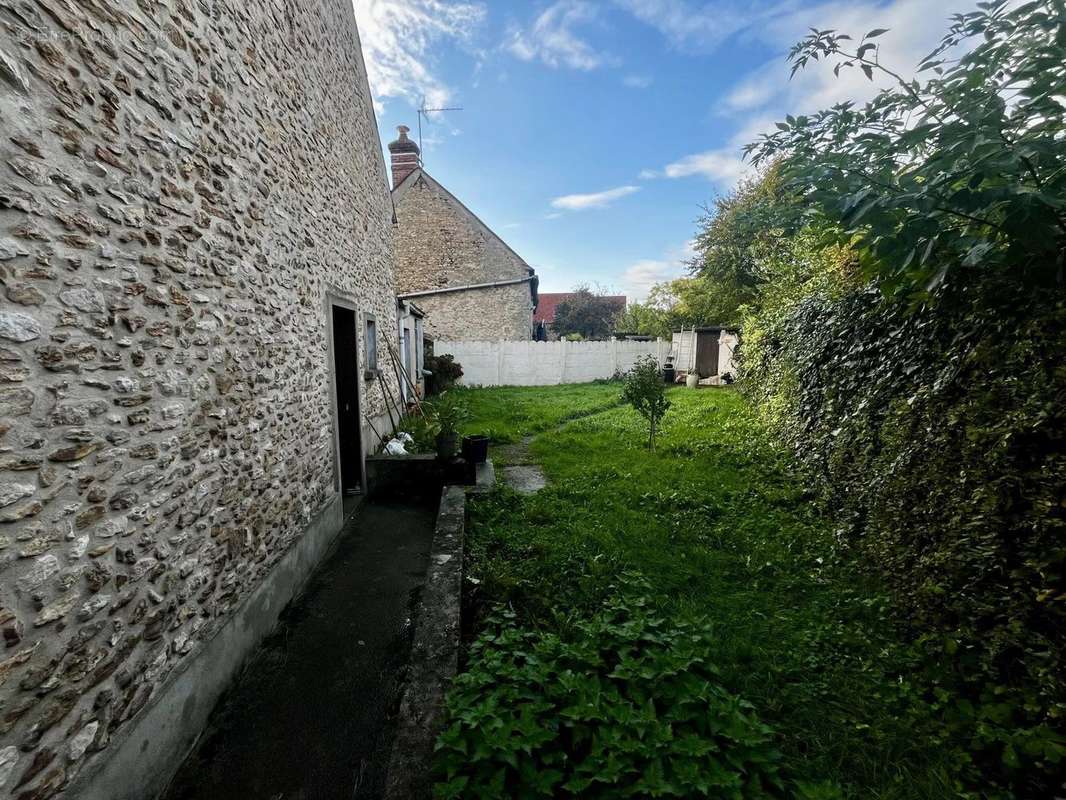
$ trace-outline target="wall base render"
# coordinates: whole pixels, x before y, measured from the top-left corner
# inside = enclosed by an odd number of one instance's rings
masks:
[[[159,796],[196,742],[218,700],[260,641],[274,628],[280,614],[324,558],[343,526],[342,501],[339,493],[331,499],[275,567],[235,611],[229,620],[159,691],[158,695],[111,744],[107,760],[91,772],[83,772],[67,791],[68,796],[82,800],[145,800]]]

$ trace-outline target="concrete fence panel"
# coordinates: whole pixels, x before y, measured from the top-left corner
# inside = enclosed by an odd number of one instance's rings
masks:
[[[641,356],[652,355],[662,364],[669,351],[669,343],[662,341],[611,341],[584,342],[485,341],[467,342],[439,341],[434,344],[436,355],[451,354],[465,371],[461,383],[470,386],[531,386],[589,382],[609,378],[617,372],[627,372]]]

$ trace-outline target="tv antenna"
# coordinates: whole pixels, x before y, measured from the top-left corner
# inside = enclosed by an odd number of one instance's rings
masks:
[[[427,108],[424,96],[421,105],[417,111],[418,117],[418,137],[419,155],[420,163],[422,160],[422,125],[423,117],[430,122],[430,114],[434,113],[445,112],[461,111],[465,110],[461,107]]]

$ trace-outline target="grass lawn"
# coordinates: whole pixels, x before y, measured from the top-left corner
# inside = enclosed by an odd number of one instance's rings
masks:
[[[606,410],[619,404],[621,395],[618,387],[604,384],[573,384],[548,387],[504,387],[488,389],[472,389],[457,387],[449,391],[463,398],[472,417],[464,426],[463,433],[488,434],[493,442],[501,444],[518,442],[522,437],[551,429],[570,419]]]
[[[671,403],[656,453],[646,450],[646,428],[630,407],[619,406],[620,385],[597,385],[463,390],[474,418],[465,427],[506,443],[536,433],[530,449],[551,482],[539,494],[524,498],[504,488],[472,502],[467,548],[467,605],[475,639],[449,703],[450,725],[440,740],[438,794],[443,797],[660,796],[848,798],[933,798],[997,796],[962,791],[977,782],[964,751],[951,742],[916,675],[920,666],[889,613],[888,599],[834,554],[832,529],[778,452],[764,441],[736,391],[670,389]]]

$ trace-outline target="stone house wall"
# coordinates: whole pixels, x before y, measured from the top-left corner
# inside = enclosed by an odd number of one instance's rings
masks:
[[[388,189],[350,0],[40,0],[0,4],[0,681],[0,796],[42,800],[61,794],[85,764],[105,760],[140,710],[152,707],[177,668],[195,657],[322,511],[337,502],[326,293],[345,298],[377,317],[380,335],[396,334]],[[380,384],[361,385],[363,408],[377,419],[386,410]]]
[[[523,283],[482,289],[421,296],[416,298],[416,302],[426,312],[425,329],[434,339],[458,341],[477,340],[531,340],[531,316],[529,283]]]
[[[443,288],[531,278],[528,265],[436,181],[420,170],[393,193],[397,219],[394,235],[397,293],[402,294]],[[426,329],[434,338],[464,340],[487,339],[529,339],[532,334],[532,295],[529,279],[521,283],[491,288],[418,296],[413,299],[426,313]]]

